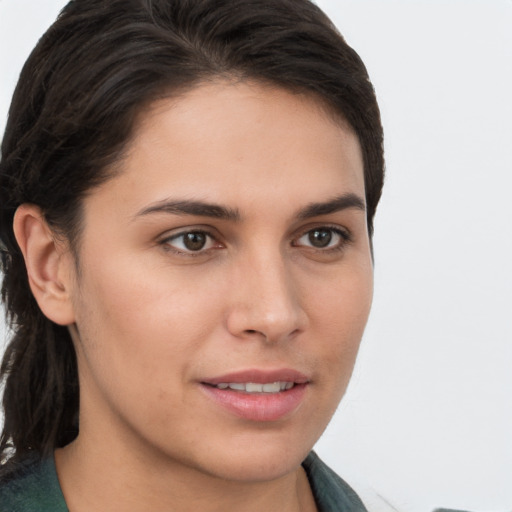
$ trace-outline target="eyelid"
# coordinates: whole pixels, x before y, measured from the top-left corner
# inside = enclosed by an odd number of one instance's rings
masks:
[[[218,236],[212,233],[211,229],[204,226],[192,226],[188,227],[183,227],[167,232],[158,238],[157,243],[165,248],[164,249],[179,255],[190,256],[194,257],[204,255],[213,249],[218,249],[222,247],[222,243],[218,241]],[[171,242],[191,233],[200,233],[205,235],[210,241],[210,247],[202,248],[196,251],[185,248],[180,248],[171,244]]]
[[[353,241],[352,233],[347,229],[338,225],[324,224],[316,224],[302,229],[293,239],[292,244],[296,247],[304,247],[316,251],[325,253],[331,251],[335,251],[343,249],[345,246]],[[322,229],[331,231],[341,237],[341,242],[331,247],[319,248],[312,246],[305,246],[297,244],[296,242],[314,230],[322,230]]]
[[[197,225],[177,228],[166,232],[157,239],[157,244],[163,246],[165,250],[179,255],[195,257],[207,254],[212,250],[215,250],[226,247],[223,243],[219,241],[220,236],[209,226]],[[326,253],[339,251],[344,249],[346,245],[353,241],[352,234],[348,229],[339,225],[326,224],[322,223],[315,223],[304,227],[294,235],[290,243],[294,247],[302,247],[306,249],[320,253]],[[312,231],[322,229],[330,231],[340,237],[340,241],[335,246],[319,247],[315,247],[312,245],[305,245],[296,243],[302,238]],[[171,242],[189,233],[202,233],[210,240],[208,247],[200,249],[196,251],[185,248],[176,247]]]

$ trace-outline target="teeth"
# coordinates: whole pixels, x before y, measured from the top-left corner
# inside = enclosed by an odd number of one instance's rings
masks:
[[[274,383],[263,384],[262,389],[263,392],[270,393],[276,393],[280,391],[281,390],[280,383],[276,382]]]
[[[222,389],[230,389],[238,391],[243,391],[247,393],[278,393],[278,392],[291,389],[294,385],[294,382],[275,382],[271,383],[262,384],[258,383],[220,383],[216,385],[217,388]]]
[[[228,385],[230,389],[241,391],[244,391],[245,389],[245,385],[242,383],[231,383]]]
[[[248,383],[246,384],[245,385],[245,391],[251,393],[259,393],[263,392],[264,385],[262,384],[252,383]]]

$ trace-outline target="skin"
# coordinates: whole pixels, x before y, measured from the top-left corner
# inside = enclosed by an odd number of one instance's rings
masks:
[[[160,100],[139,122],[119,175],[92,191],[84,201],[84,227],[79,247],[79,267],[65,243],[53,237],[35,207],[26,205],[19,208],[14,225],[27,262],[32,289],[44,313],[60,324],[69,325],[77,352],[81,392],[80,433],[76,441],[55,454],[59,478],[70,510],[197,510],[278,511],[316,510],[307,480],[300,464],[326,427],[347,387],[371,304],[373,272],[364,206],[363,164],[358,139],[344,121],[336,120],[310,97],[254,83],[218,82],[200,86],[177,99]],[[309,379],[301,405],[277,421],[257,422],[240,418],[216,404],[201,388],[204,380],[231,372],[257,368],[262,370],[290,368],[305,374]],[[191,201],[211,203],[237,213],[237,218],[220,218],[161,209],[166,201]],[[363,208],[351,203],[332,212],[303,216],[312,203],[326,203],[348,195],[359,198]],[[188,251],[180,234],[199,230],[207,234],[204,249]],[[326,247],[315,247],[314,228],[331,240]]]

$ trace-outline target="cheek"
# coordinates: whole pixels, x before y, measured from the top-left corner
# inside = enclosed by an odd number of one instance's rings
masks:
[[[101,318],[100,322],[104,327],[127,332],[145,332],[150,333],[159,329],[168,334],[186,326],[200,328],[201,323],[191,321],[194,317],[204,319],[204,315],[208,315],[208,310],[204,309],[203,304],[208,301],[211,310],[216,303],[214,299],[214,283],[206,278],[204,274],[187,269],[185,271],[160,264],[156,265],[149,257],[148,261],[140,257],[134,258],[116,258],[109,261],[104,260],[100,268],[92,269],[85,277],[85,281],[82,285],[83,290],[83,300],[96,305],[95,309]]]
[[[350,272],[341,272],[338,276],[334,276],[322,286],[316,288],[316,293],[310,293],[308,299],[309,307],[310,332],[308,337],[309,345],[308,356],[315,369],[314,384],[316,392],[311,417],[318,418],[318,424],[311,425],[312,433],[311,442],[315,442],[332,417],[345,393],[354,367],[361,339],[368,317],[371,305],[373,282],[371,265],[358,271]]]
[[[107,265],[105,261],[100,272],[97,268],[84,273],[80,286],[80,292],[76,311],[77,323],[82,339],[82,346],[89,370],[103,385],[119,387],[123,385],[137,389],[136,393],[142,395],[148,387],[168,389],[170,380],[186,379],[188,366],[194,359],[193,355],[200,349],[215,328],[215,324],[221,315],[219,301],[212,298],[214,288],[202,279],[200,285],[189,276],[180,278],[169,270],[161,268],[157,270],[142,264],[134,265],[117,259],[115,264]]]
[[[367,322],[371,306],[373,290],[373,273],[371,264],[357,267],[350,272],[341,273],[338,277],[332,279],[308,298],[311,305],[310,315],[311,329],[316,332],[315,341],[321,359],[319,366],[323,368],[330,385],[339,387],[338,400],[344,391],[351,375],[363,333]]]
[[[326,328],[352,338],[358,338],[357,334],[361,335],[367,322],[371,306],[373,294],[373,271],[371,263],[362,263],[338,272],[333,272],[321,281],[321,286],[316,283],[309,283],[312,291],[307,299],[312,309],[312,316]]]

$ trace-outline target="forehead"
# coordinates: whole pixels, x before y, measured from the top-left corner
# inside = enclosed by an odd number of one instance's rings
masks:
[[[127,200],[131,190],[136,193],[141,209],[147,201],[162,200],[169,196],[205,199],[223,203],[238,202],[242,196],[267,202],[293,200],[308,202],[347,192],[358,193],[364,197],[363,165],[360,147],[357,137],[347,123],[328,112],[323,104],[311,96],[293,93],[284,89],[256,83],[215,82],[201,85],[178,97],[158,100],[140,116],[126,155],[121,164],[120,178],[125,185]]]

